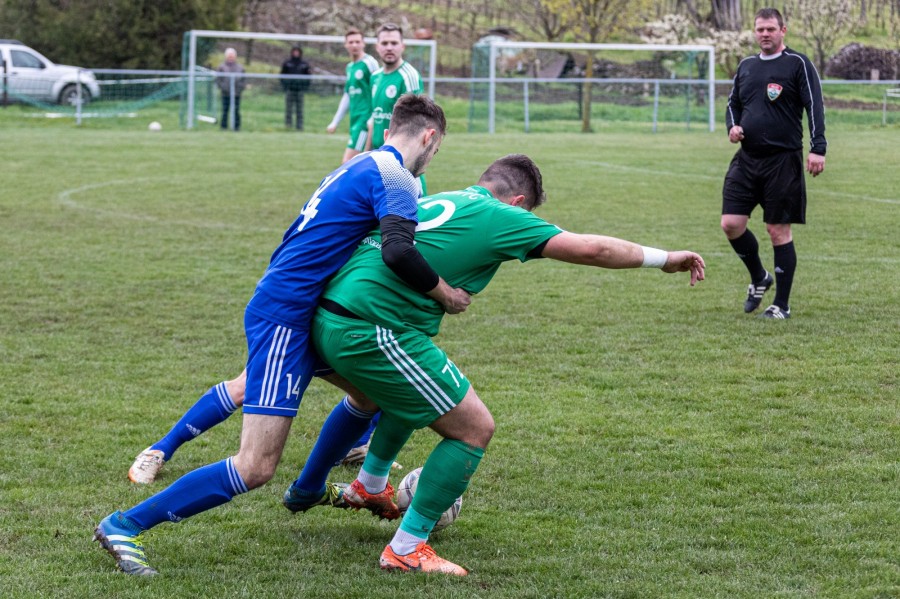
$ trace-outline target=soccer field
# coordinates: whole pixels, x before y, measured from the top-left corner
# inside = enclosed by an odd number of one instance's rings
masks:
[[[809,181],[808,225],[794,228],[799,260],[789,321],[764,321],[742,313],[748,276],[719,228],[722,177],[734,150],[723,133],[470,135],[450,133],[428,173],[429,191],[472,185],[490,160],[510,152],[527,152],[541,166],[549,200],[536,213],[570,231],[618,236],[651,246],[699,251],[707,261],[707,280],[691,289],[686,276],[650,271],[607,271],[544,261],[506,265],[465,314],[447,317],[439,340],[493,412],[498,429],[454,524],[431,539],[437,553],[471,570],[466,579],[383,574],[376,560],[397,526],[362,513],[321,508],[293,516],[279,504],[340,393],[317,380],[309,387],[275,480],[266,486],[180,524],[163,524],[145,535],[149,562],[163,574],[148,580],[126,577],[91,539],[93,526],[111,511],[132,506],[198,466],[222,459],[238,449],[239,416],[182,447],[151,487],[132,486],[125,473],[137,453],[162,435],[209,386],[239,373],[245,360],[242,311],[286,226],[343,152],[342,138],[317,135],[3,127],[0,178],[0,393],[0,594],[4,597],[508,597],[900,597],[900,179],[896,129],[832,129],[825,175]],[[423,464],[438,436],[421,430],[398,458],[407,471]],[[764,265],[771,269],[771,248],[758,213],[750,223],[761,242]],[[356,470],[336,468],[332,479],[349,483]]]

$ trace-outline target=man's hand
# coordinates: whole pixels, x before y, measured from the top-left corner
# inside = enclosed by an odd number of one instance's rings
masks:
[[[460,288],[454,288],[447,284],[443,278],[440,278],[437,286],[426,294],[440,303],[441,303],[446,313],[451,314],[457,314],[465,311],[471,302],[471,297],[469,293]]]
[[[806,169],[814,178],[824,171],[825,165],[825,156],[812,153],[809,153],[807,160],[807,167]]]
[[[668,273],[684,272],[689,271],[691,275],[690,285],[694,286],[697,282],[705,279],[705,263],[702,257],[698,254],[688,251],[673,251],[668,253],[666,264],[661,270]]]
[[[333,134],[336,131],[337,127],[335,126],[329,125],[326,129],[326,130],[329,134]]]
[[[457,314],[465,311],[471,302],[471,296],[464,290],[460,288],[451,288],[449,292],[441,302],[444,306],[444,310],[449,314]]]
[[[743,128],[738,125],[734,125],[729,131],[729,141],[732,143],[738,143],[744,139],[744,135]]]

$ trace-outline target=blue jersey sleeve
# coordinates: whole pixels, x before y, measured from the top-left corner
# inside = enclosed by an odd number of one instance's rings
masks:
[[[418,222],[417,211],[417,201],[419,194],[419,187],[417,181],[407,169],[399,161],[392,152],[373,152],[371,155],[377,166],[377,176],[380,176],[382,184],[374,186],[374,209],[379,221],[389,214],[396,215],[408,220]]]

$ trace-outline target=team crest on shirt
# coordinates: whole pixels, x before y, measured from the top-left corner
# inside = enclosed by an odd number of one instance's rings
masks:
[[[386,88],[385,93],[386,96],[391,99],[395,98],[397,95],[397,88],[395,85],[391,85]]]
[[[358,80],[363,78],[364,76],[364,74],[361,70],[357,70],[355,74],[355,78]]]
[[[775,101],[780,95],[783,90],[782,86],[776,83],[769,83],[767,87],[767,96],[770,101]]]

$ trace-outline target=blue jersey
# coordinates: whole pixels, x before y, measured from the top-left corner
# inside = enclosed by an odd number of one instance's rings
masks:
[[[269,265],[246,309],[264,319],[291,328],[308,328],[314,314],[321,293],[330,278],[349,258],[360,241],[389,214],[417,222],[418,183],[409,171],[403,167],[402,156],[392,146],[384,146],[379,150],[361,154],[328,175],[285,233],[282,242],[273,254]]]

